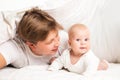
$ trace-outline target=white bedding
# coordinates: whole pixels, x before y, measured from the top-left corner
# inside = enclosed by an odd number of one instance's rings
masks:
[[[88,79],[78,74],[73,73],[64,71],[63,70],[54,72],[44,70],[48,67],[46,66],[29,66],[19,69],[18,69],[7,67],[1,70],[0,71],[0,80],[87,80],[85,79],[90,80],[120,80],[120,75],[119,77],[120,71],[120,64],[116,64],[110,63],[109,69],[105,71],[99,71],[93,76]]]

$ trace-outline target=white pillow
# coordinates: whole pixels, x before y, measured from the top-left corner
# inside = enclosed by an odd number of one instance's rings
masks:
[[[15,36],[16,28],[16,22],[19,22],[22,17],[22,16],[26,10],[27,10],[33,7],[38,7],[43,10],[52,10],[57,8],[60,7],[66,3],[70,1],[71,0],[65,0],[67,1],[61,0],[56,0],[58,1],[54,0],[50,1],[51,0],[43,0],[45,1],[41,0],[38,0],[33,2],[33,0],[29,0],[24,2],[27,4],[22,4],[22,7],[20,3],[22,1],[18,2],[14,1],[15,2],[11,1],[13,2],[9,1],[11,2],[4,0],[6,1],[3,1],[1,5],[0,5],[3,9],[5,11],[1,11],[0,14],[0,32],[3,34],[0,34],[0,44],[8,40],[13,38]],[[7,5],[8,7],[5,6],[5,4],[8,4],[6,3],[10,3]],[[18,6],[14,7],[16,6],[11,6],[13,5],[15,5],[14,4]],[[13,4],[11,5],[10,5],[11,3]],[[25,5],[28,4],[30,5]]]
[[[16,28],[16,21],[19,21],[21,18],[22,14],[18,15],[17,15],[15,11],[6,11],[4,12],[0,12],[0,28],[1,26],[0,30],[1,34],[0,35],[0,44],[8,40],[13,38],[15,36]],[[21,16],[20,17],[20,15],[21,15]]]

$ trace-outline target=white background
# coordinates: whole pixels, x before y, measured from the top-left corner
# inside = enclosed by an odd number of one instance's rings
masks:
[[[61,7],[60,9],[56,9],[51,11],[52,12],[48,11],[53,14],[58,21],[66,28],[64,29],[68,29],[72,23],[80,21],[81,23],[83,20],[83,23],[90,23],[92,24],[88,25],[90,27],[92,36],[92,47],[93,51],[97,54],[95,55],[99,56],[100,58],[104,58],[108,60],[108,61],[115,62],[120,62],[120,0],[84,0],[74,0],[73,1],[74,6],[71,7],[70,5],[72,5],[72,3],[69,5],[64,5],[63,9],[61,6],[68,1],[72,1],[72,0],[0,0],[0,11],[6,11],[22,9],[34,6],[41,5],[43,6],[43,8],[51,9],[54,8]],[[86,6],[91,6],[91,4],[93,4],[95,9],[96,6],[94,4],[98,2],[101,5],[98,11],[98,8],[96,8],[96,10],[90,9],[88,8],[93,8],[93,7],[88,7]],[[75,6],[77,5],[75,2],[75,1],[79,1],[80,2],[80,6],[78,7]],[[81,2],[82,3],[83,1],[84,5],[82,6]],[[79,9],[80,9],[78,13],[77,7]],[[94,14],[93,14],[89,12],[92,12],[93,10]],[[84,14],[85,10],[87,14]],[[88,19],[89,15],[91,17]],[[71,8],[67,7],[70,6],[70,7]],[[73,8],[76,7],[76,8],[75,9]],[[87,12],[88,9],[88,14]],[[76,13],[74,13],[75,12],[76,10]],[[77,18],[80,17],[79,19]],[[73,14],[72,11],[73,10]],[[91,14],[93,15],[90,15]],[[64,16],[65,15],[67,16]]]

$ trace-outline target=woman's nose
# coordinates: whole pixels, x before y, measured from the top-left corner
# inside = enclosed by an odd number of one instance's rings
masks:
[[[55,46],[59,46],[60,42],[59,39],[55,39]]]

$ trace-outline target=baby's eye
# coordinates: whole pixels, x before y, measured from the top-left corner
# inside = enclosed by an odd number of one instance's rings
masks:
[[[80,41],[80,39],[76,39],[76,41]]]
[[[86,38],[85,41],[88,41],[90,39]]]

